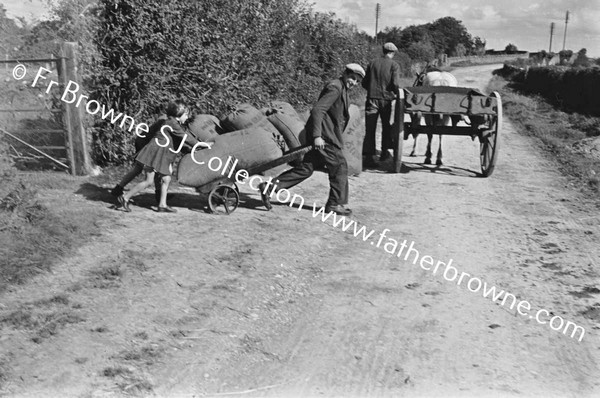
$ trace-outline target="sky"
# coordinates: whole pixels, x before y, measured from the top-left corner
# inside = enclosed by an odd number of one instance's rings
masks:
[[[28,20],[35,20],[47,14],[47,1],[39,0],[0,0],[0,4],[2,4],[7,11],[7,16],[11,18],[20,17],[24,17]]]
[[[570,11],[567,28],[566,48],[576,52],[586,47],[588,56],[600,58],[600,0],[412,0],[312,0],[315,10],[325,12],[334,12],[340,19],[356,25],[358,29],[371,35],[375,34],[375,10],[377,2],[382,6],[378,26],[380,31],[387,27],[404,27],[424,24],[449,15],[462,22],[470,34],[486,40],[487,49],[503,50],[509,43],[516,45],[519,50],[537,51],[550,49],[550,23],[555,22],[554,34],[552,40],[552,51],[559,51],[563,49],[566,10]]]
[[[576,52],[586,47],[588,56],[600,58],[600,0],[406,0],[308,0],[316,11],[333,12],[342,20],[356,25],[358,29],[374,36],[375,30],[375,9],[377,2],[382,6],[378,26],[381,31],[386,27],[401,27],[424,24],[446,16],[451,16],[462,22],[472,36],[478,36],[487,41],[487,49],[503,50],[509,42],[516,45],[519,50],[537,51],[550,49],[550,23],[555,22],[554,34],[552,38],[552,51],[560,51],[563,47],[566,11],[570,11],[567,29],[566,48]],[[0,0],[6,9],[9,17],[23,16],[29,20],[42,17],[46,12],[47,0]]]

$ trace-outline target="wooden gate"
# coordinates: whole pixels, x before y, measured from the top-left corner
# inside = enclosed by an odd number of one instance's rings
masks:
[[[84,118],[83,107],[77,107],[76,101],[70,104],[60,98],[70,81],[81,85],[77,69],[77,43],[64,43],[61,47],[61,52],[58,58],[10,60],[0,61],[5,67],[5,82],[8,88],[4,93],[9,101],[0,106],[0,118],[4,119],[6,124],[0,131],[8,136],[7,140],[16,143],[12,147],[13,151],[20,155],[18,148],[26,148],[37,156],[48,158],[61,167],[68,169],[73,175],[86,175],[93,171],[88,149],[88,142],[83,122]],[[31,115],[38,117],[35,119],[21,115]]]

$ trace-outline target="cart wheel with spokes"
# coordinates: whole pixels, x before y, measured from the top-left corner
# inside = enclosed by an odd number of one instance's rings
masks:
[[[397,98],[395,103],[394,116],[394,122],[392,127],[393,153],[393,166],[392,171],[398,174],[401,170],[402,163],[403,141],[408,138],[404,128],[404,90],[399,88]]]
[[[239,191],[234,183],[233,185],[218,185],[211,190],[208,197],[208,204],[211,212],[218,214],[230,214],[237,209],[239,202]]]
[[[497,115],[491,119],[489,128],[483,132],[480,138],[480,157],[482,176],[487,177],[493,173],[496,163],[498,155],[499,143],[498,135],[502,127],[502,105],[499,93],[494,91],[490,94],[497,99]]]

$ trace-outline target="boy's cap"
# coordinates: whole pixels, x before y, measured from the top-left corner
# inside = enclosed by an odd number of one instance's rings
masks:
[[[361,65],[355,63],[351,63],[346,65],[346,70],[350,71],[359,75],[363,78],[364,78],[366,74],[364,69],[363,69]]]
[[[383,45],[383,50],[386,51],[391,51],[395,52],[399,50],[398,49],[393,43],[389,42],[388,42]]]

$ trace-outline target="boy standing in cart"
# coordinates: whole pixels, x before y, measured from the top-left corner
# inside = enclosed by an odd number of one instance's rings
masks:
[[[325,212],[333,212],[337,214],[346,216],[352,213],[350,209],[345,207],[348,202],[348,167],[343,152],[343,142],[342,135],[347,125],[349,118],[348,110],[349,106],[348,90],[359,84],[365,75],[365,70],[358,64],[352,63],[347,65],[341,77],[327,83],[320,94],[319,98],[312,110],[306,125],[307,143],[312,141],[313,149],[306,154],[300,164],[275,178],[275,184],[271,186],[270,182],[260,183],[259,188],[263,203],[268,211],[272,208],[270,200],[274,192],[292,187],[298,184],[311,176],[316,165],[322,164],[326,166],[329,177],[330,185],[329,197],[325,207]]]

